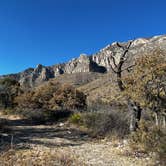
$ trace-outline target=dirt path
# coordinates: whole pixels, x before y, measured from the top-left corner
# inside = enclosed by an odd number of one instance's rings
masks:
[[[3,135],[4,138],[10,142],[9,146],[13,146],[17,149],[30,149],[38,151],[46,151],[51,149],[53,150],[58,149],[69,153],[73,155],[82,165],[93,166],[146,166],[150,165],[151,161],[150,157],[139,157],[126,155],[128,150],[126,143],[117,143],[104,140],[99,141],[95,141],[90,138],[85,132],[81,131],[74,127],[72,127],[66,123],[60,123],[52,125],[40,125],[34,124],[29,121],[21,119],[17,117],[3,117],[8,120],[8,124],[13,129],[9,135]],[[1,140],[1,146],[3,143]]]
[[[18,118],[20,117],[7,116],[9,117],[3,116],[4,119],[6,119],[9,127],[11,129],[9,134],[8,135],[4,134],[2,135],[8,139],[12,139],[12,143],[13,145],[17,145],[18,147],[23,146],[35,148],[33,147],[37,146],[41,146],[50,148],[53,147],[60,147],[73,146],[77,146],[84,143],[90,139],[86,133],[77,129],[73,127],[70,127],[69,124],[65,123],[59,123],[51,125],[40,125],[36,123],[27,120]]]

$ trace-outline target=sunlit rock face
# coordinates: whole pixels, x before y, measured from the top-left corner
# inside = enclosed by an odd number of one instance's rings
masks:
[[[131,42],[132,42],[131,46],[127,54],[127,60],[125,65],[129,65],[135,62],[135,59],[139,56],[143,55],[144,54],[148,54],[150,55],[153,51],[157,50],[161,50],[166,53],[166,35],[163,35],[159,36],[155,36],[151,38],[140,38],[136,39],[126,42],[117,42],[122,46],[126,46]],[[124,50],[116,44],[118,43],[116,42],[115,42],[110,45],[109,45],[102,49],[97,53],[93,55],[92,56],[93,61],[94,61],[99,65],[105,67],[107,71],[109,71],[111,70],[111,66],[115,66],[111,57],[114,56],[114,57],[116,64],[118,64],[120,59],[120,57],[124,52]]]
[[[109,45],[108,45],[95,54],[89,56],[85,54],[81,54],[78,58],[75,58],[66,63],[54,65],[52,66],[44,66],[40,64],[38,65],[34,68],[29,68],[22,72],[15,74],[6,75],[0,77],[2,78],[6,77],[10,77],[14,78],[19,81],[21,85],[28,87],[33,87],[58,76],[65,73],[73,74],[71,73],[90,72],[98,72],[103,73],[111,71],[111,66],[115,67],[112,58],[113,55],[116,64],[119,64],[120,57],[124,52],[123,48],[118,46],[117,42],[113,43]],[[127,54],[127,59],[124,65],[124,67],[130,65],[134,63],[136,58],[144,54],[149,54],[155,50],[161,50],[166,53],[166,35],[162,35],[160,36],[156,36],[149,38],[140,38],[132,40],[132,43],[130,48]],[[126,46],[131,42],[129,41],[127,42],[118,42],[120,46]]]
[[[20,84],[24,86],[32,87],[36,85],[38,85],[42,82],[47,81],[51,78],[54,78],[54,72],[47,67],[44,66],[40,64],[36,66],[36,68],[26,71],[28,70],[26,70],[20,73],[17,73],[20,75],[19,80]]]
[[[91,63],[90,59],[87,55],[83,54],[82,54],[77,58],[72,60],[67,63],[66,62],[65,68],[65,72],[67,73],[71,73],[86,72],[90,72],[90,67]]]

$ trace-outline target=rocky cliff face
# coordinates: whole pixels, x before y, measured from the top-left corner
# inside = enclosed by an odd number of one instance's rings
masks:
[[[35,67],[37,68],[30,68],[25,70],[25,71],[15,74],[1,76],[1,78],[8,77],[12,77],[19,81],[21,85],[28,87],[32,87],[50,79],[53,78],[57,77],[57,76],[65,73],[69,73],[90,72],[96,72],[103,73],[111,71],[111,65],[113,65],[113,62],[111,56],[114,56],[115,58],[116,63],[118,64],[120,56],[123,52],[123,49],[117,45],[117,42],[115,42],[111,44],[102,49],[97,53],[90,56],[83,54],[82,54],[77,58],[73,59],[67,63],[50,66],[44,66],[40,64]],[[132,44],[128,53],[128,61],[125,63],[132,63],[134,62],[134,58],[141,55],[142,54],[149,53],[157,49],[159,49],[165,52],[166,54],[166,35],[161,35],[163,36],[155,36],[151,38],[141,38],[133,40]],[[120,45],[126,45],[131,41],[120,43]]]

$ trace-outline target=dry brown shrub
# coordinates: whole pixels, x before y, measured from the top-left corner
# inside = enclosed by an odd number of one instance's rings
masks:
[[[161,165],[165,163],[166,163],[166,157],[165,159],[166,153],[166,143],[165,145],[166,139],[166,133],[164,129],[159,127],[160,126],[156,126],[149,122],[145,121],[142,120],[140,123],[139,128],[137,131],[131,134],[130,145],[131,149],[135,151],[141,151],[147,153],[149,153],[154,152],[156,155],[156,159],[159,160],[160,164]]]
[[[112,137],[123,138],[127,135],[129,134],[128,126],[129,124],[129,118],[126,112],[121,110],[117,111],[118,110],[113,110],[107,111],[101,110],[103,111],[79,113],[73,114],[70,118],[70,122],[78,125],[86,127],[91,135],[94,137],[106,137],[104,136]]]
[[[54,82],[49,82],[39,87],[32,91],[28,92],[25,93],[17,97],[15,100],[16,103],[18,108],[23,109],[38,109],[53,110],[68,109],[68,110],[75,109],[85,109],[86,107],[86,97],[83,92],[77,90],[73,87],[70,85],[61,85],[60,83]]]
[[[76,157],[74,157],[74,154],[67,150],[48,150],[44,149],[46,150],[32,150],[20,151],[10,150],[0,155],[0,166],[76,166],[78,165],[81,166],[85,165],[77,161]]]

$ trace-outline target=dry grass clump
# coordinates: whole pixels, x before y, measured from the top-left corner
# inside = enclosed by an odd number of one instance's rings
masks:
[[[166,133],[165,129],[163,129],[157,126],[151,125],[148,123],[144,121],[141,121],[140,124],[139,129],[135,132],[131,134],[130,145],[131,148],[135,151],[141,151],[147,153],[152,153],[152,152],[156,154],[156,161],[157,159],[160,163],[160,165],[165,165],[166,161]]]
[[[10,150],[0,155],[0,166],[48,166],[74,166],[78,165],[82,166],[84,164],[79,163],[74,156],[70,151],[62,150],[47,150],[43,149],[45,150],[28,150],[24,151],[22,150],[20,151]]]
[[[113,110],[109,111],[93,112],[80,113],[76,113],[71,116],[69,120],[70,120],[70,122],[78,125],[86,127],[89,131],[90,134],[94,137],[106,137],[104,136],[112,137],[123,138],[127,135],[129,134],[128,126],[128,117],[126,116],[126,112],[122,111]]]

